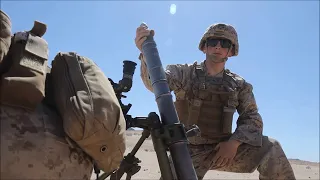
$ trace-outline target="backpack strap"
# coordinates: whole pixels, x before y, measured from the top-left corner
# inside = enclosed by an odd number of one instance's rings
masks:
[[[206,88],[206,75],[204,69],[203,64],[197,64],[195,68],[196,78],[197,76],[197,78],[200,82],[199,90],[205,90]]]
[[[223,88],[230,93],[224,94],[220,94],[220,97],[224,105],[224,106],[222,110],[223,111],[222,116],[223,120],[222,127],[222,132],[225,133],[230,133],[232,130],[232,126],[233,116],[236,111],[236,107],[230,104],[230,103],[233,97],[234,99],[234,94],[237,89],[239,85],[236,80],[236,79],[233,78],[233,74],[227,69],[226,69],[223,75]]]
[[[192,80],[192,84],[191,88],[188,93],[188,98],[190,103],[188,113],[189,111],[188,121],[187,121],[191,126],[194,124],[196,124],[199,118],[200,114],[200,112],[203,102],[201,99],[195,97],[194,92],[194,84],[199,83],[197,91],[206,89],[206,77],[202,64],[195,64],[194,73],[195,71],[195,76]],[[199,81],[197,82],[194,81]]]
[[[29,32],[33,34],[35,36],[42,37],[46,32],[47,28],[46,24],[42,23],[38,21],[34,21],[34,25],[33,27]]]

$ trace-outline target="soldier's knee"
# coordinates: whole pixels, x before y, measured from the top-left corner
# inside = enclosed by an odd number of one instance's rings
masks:
[[[271,146],[274,146],[281,147],[281,143],[276,139],[274,138],[268,137],[269,142],[273,145]]]
[[[267,138],[267,143],[270,148],[269,152],[270,151],[273,151],[271,152],[276,153],[283,152],[283,150],[280,142],[278,142],[280,141],[274,138],[268,137]]]

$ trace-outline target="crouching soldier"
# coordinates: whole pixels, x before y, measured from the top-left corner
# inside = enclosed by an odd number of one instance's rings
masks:
[[[200,41],[198,48],[206,55],[205,59],[201,63],[168,65],[165,71],[170,90],[174,92],[176,99],[175,104],[180,121],[186,126],[190,126],[195,124],[201,129],[201,137],[189,137],[189,148],[195,169],[199,180],[203,179],[206,173],[210,170],[215,170],[242,173],[251,173],[257,168],[260,180],[277,180],[284,179],[291,180],[295,179],[294,173],[290,164],[279,142],[262,134],[263,128],[263,122],[261,117],[254,97],[252,85],[243,78],[231,71],[225,68],[226,61],[231,57],[238,55],[239,49],[238,36],[236,30],[231,25],[219,23],[208,27]],[[137,47],[141,52],[139,57],[141,61],[141,77],[147,89],[153,91],[146,66],[144,55],[142,53],[142,44],[153,30],[150,30],[145,27],[137,27],[135,42]],[[239,113],[236,130],[232,134],[232,123],[235,110]]]

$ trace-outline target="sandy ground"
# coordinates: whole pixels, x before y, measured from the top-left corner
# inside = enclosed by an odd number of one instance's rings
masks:
[[[141,147],[135,156],[142,161],[140,164],[141,168],[139,172],[132,176],[131,180],[132,179],[138,180],[139,179],[159,179],[160,175],[160,172],[155,152],[154,151],[153,145],[151,140],[146,140]],[[319,172],[319,163],[303,161],[302,160],[290,159],[290,163],[291,163],[295,173],[297,179],[301,180],[312,179],[320,179]],[[211,179],[258,179],[258,172],[256,171],[250,174],[241,173],[234,173],[214,171],[209,171],[204,178],[208,180]],[[131,151],[133,147],[139,139],[141,135],[141,131],[127,131],[127,146],[126,155]],[[95,179],[96,175],[94,173],[90,179]],[[122,178],[122,179],[126,179],[126,173]]]

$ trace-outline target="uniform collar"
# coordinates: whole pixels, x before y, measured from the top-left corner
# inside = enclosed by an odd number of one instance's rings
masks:
[[[209,76],[208,74],[206,64],[205,66],[205,61],[207,60],[203,60],[200,64],[200,66],[202,70],[205,74],[207,76]],[[223,69],[223,70],[214,76],[211,76],[209,77],[223,77],[223,75],[225,71],[225,69]]]

